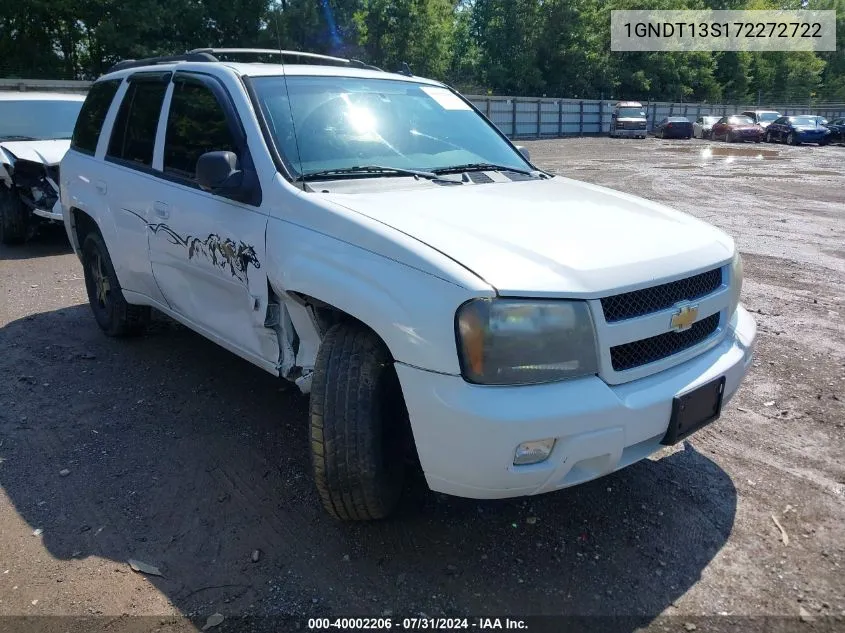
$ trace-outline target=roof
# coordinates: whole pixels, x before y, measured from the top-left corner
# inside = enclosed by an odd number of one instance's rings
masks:
[[[181,71],[208,72],[210,68],[224,68],[240,76],[332,76],[395,80],[441,86],[441,82],[413,76],[407,66],[400,72],[390,73],[355,59],[347,59],[307,52],[269,49],[221,48],[196,49],[180,55],[134,60],[127,60],[114,65],[102,78],[119,78],[141,71]],[[235,56],[259,57],[256,61],[242,62],[226,59]],[[291,59],[293,63],[266,63],[267,58],[280,60]]]
[[[632,101],[622,101],[617,103],[615,107],[642,107],[642,104],[640,102]]]
[[[19,91],[0,91],[0,101],[26,101],[30,100],[49,101],[85,101],[85,95],[77,93],[53,92]]]

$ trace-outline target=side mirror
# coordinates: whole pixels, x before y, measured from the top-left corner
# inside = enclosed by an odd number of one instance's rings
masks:
[[[516,145],[516,149],[522,154],[526,161],[530,162],[530,153],[528,149],[523,146]]]
[[[202,154],[197,161],[196,172],[196,178],[200,187],[204,190],[231,197],[240,189],[243,182],[244,173],[240,168],[240,164],[236,154],[229,151],[213,151]]]

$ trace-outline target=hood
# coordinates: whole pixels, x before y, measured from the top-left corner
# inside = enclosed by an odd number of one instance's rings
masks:
[[[827,129],[823,126],[819,125],[806,125],[802,124],[800,125],[792,125],[792,128],[799,131],[822,132]]]
[[[759,131],[759,126],[756,124],[730,124],[727,126],[734,130],[743,131],[748,130]]]
[[[764,128],[768,127],[773,121],[762,121],[758,122],[758,125]]]
[[[70,140],[40,140],[38,141],[16,141],[0,142],[0,148],[13,155],[16,159],[33,161],[42,163],[46,165],[50,165],[59,163],[70,146]]]
[[[506,296],[548,296],[597,297],[610,291],[622,291],[653,284],[657,280],[705,269],[725,262],[733,255],[733,240],[719,230],[688,215],[638,197],[567,178],[557,177],[551,179],[477,185],[441,186],[428,183],[422,188],[349,194],[335,193],[315,194],[389,226],[419,240],[463,265]]]

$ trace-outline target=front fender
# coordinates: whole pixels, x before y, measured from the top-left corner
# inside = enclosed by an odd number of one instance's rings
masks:
[[[267,231],[268,280],[276,291],[304,294],[334,306],[361,321],[375,331],[386,344],[395,360],[427,370],[456,375],[460,373],[454,329],[454,318],[457,308],[468,299],[479,296],[478,290],[470,290],[417,269],[351,244],[277,218],[271,218]]]

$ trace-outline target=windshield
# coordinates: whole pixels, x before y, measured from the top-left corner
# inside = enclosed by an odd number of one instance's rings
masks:
[[[259,103],[278,147],[296,177],[327,171],[370,165],[401,169],[430,170],[477,163],[486,163],[522,170],[531,169],[519,153],[512,149],[490,125],[455,94],[444,88],[403,81],[347,77],[288,76],[286,89],[284,77],[255,77],[254,83]]]
[[[0,101],[0,139],[37,140],[70,139],[77,117],[83,103],[82,101],[45,100],[34,100],[7,101]]]
[[[734,125],[755,125],[752,119],[746,116],[733,116],[728,118],[728,123]]]
[[[719,117],[717,116],[707,116],[703,117],[703,123],[705,124],[712,125],[719,121]]]
[[[636,107],[623,107],[618,109],[617,118],[646,118],[646,114],[643,109]]]
[[[758,114],[758,121],[773,121],[777,119],[780,115],[776,112],[762,112]]]
[[[807,116],[805,117],[790,117],[790,121],[796,125],[811,126],[816,126],[818,123],[816,118]]]

